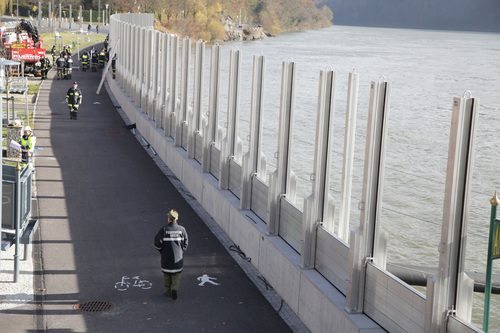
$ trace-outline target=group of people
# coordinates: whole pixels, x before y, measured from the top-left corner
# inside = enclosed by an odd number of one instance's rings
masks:
[[[80,57],[80,61],[82,66],[82,70],[85,71],[91,67],[92,71],[96,71],[98,66],[99,68],[103,68],[106,61],[108,61],[108,51],[104,48],[98,53],[93,46],[90,51],[85,50]]]
[[[61,52],[55,63],[55,64],[57,68],[57,80],[64,79],[71,79],[72,75],[73,61],[71,57],[71,53]]]

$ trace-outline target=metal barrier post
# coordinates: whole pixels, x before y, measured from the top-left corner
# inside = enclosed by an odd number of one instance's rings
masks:
[[[154,35],[154,54],[153,77],[153,82],[151,90],[152,110],[149,119],[156,121],[157,114],[161,87],[159,83],[160,81],[160,75],[164,73],[161,72],[161,51],[162,43],[161,45],[162,38],[161,40],[163,34],[155,30]]]
[[[226,137],[223,139],[220,159],[219,176],[219,189],[229,189],[230,161],[232,159],[240,160],[241,156],[241,141],[238,137],[238,126],[239,104],[240,79],[241,61],[241,50],[231,50],[230,55],[230,62],[228,102],[227,121]]]
[[[312,187],[312,194],[304,200],[304,211],[302,219],[302,233],[303,241],[301,245],[301,255],[300,262],[302,268],[314,268],[316,251],[316,238],[317,228],[324,223],[326,229],[333,233],[334,203],[334,198],[329,194],[331,157],[334,123],[336,73],[330,70],[320,72],[320,82],[317,115],[316,136],[315,142],[314,175]]]
[[[346,298],[346,311],[350,313],[362,313],[364,308],[366,264],[373,259],[380,268],[385,269],[385,258],[384,247],[386,238],[385,234],[377,224],[380,214],[382,199],[384,175],[385,154],[390,98],[391,84],[385,81],[371,82],[370,104],[367,128],[362,201],[360,203],[361,214],[360,219],[360,226],[351,234],[349,268],[349,280]]]
[[[268,203],[267,232],[270,235],[278,235],[280,224],[281,201],[286,195],[292,203],[295,201],[295,190],[296,178],[291,169],[292,144],[293,132],[294,98],[294,92],[296,69],[296,64],[292,61],[288,62],[283,62],[282,69],[282,76],[279,129],[278,140],[277,167],[275,172],[271,175],[269,188]]]
[[[250,131],[249,150],[243,157],[241,184],[242,192],[241,190],[240,209],[251,209],[252,187],[252,180],[254,175],[265,180],[266,165],[265,158],[261,148],[263,121],[264,97],[265,57],[262,55],[255,55],[253,59],[252,94],[250,120]]]
[[[162,47],[161,76],[161,83],[159,107],[156,126],[163,129],[165,128],[166,118],[166,108],[168,97],[168,92],[169,76],[170,70],[168,65],[169,61],[169,55],[171,51],[170,44],[170,34],[162,34]]]
[[[454,98],[449,148],[441,238],[438,249],[440,256],[438,273],[436,277],[435,300],[431,318],[426,319],[432,323],[431,332],[446,332],[446,327],[445,323],[448,316],[456,314],[466,321],[470,321],[470,304],[466,301],[470,292],[464,270],[467,233],[467,223],[468,203],[470,191],[470,182],[472,175],[476,125],[479,111],[479,102],[473,98],[466,98],[464,93],[464,98]]]
[[[174,138],[175,134],[175,121],[174,117],[177,117],[176,111],[178,110],[177,87],[177,69],[179,45],[179,40],[178,36],[172,35],[171,38],[170,66],[170,76],[169,93],[167,106],[166,111],[166,124],[164,130],[165,136]]]
[[[210,172],[211,152],[212,146],[217,144],[218,121],[219,113],[220,78],[221,52],[221,47],[218,45],[213,45],[211,51],[210,85],[209,88],[209,105],[208,124],[204,131],[203,140],[202,165],[202,172]]]
[[[184,38],[182,45],[181,73],[180,92],[180,102],[179,109],[176,115],[175,122],[175,132],[174,145],[184,147],[183,138],[184,128],[187,121],[187,108],[189,84],[189,64],[190,60],[191,40],[188,38]]]
[[[341,197],[340,202],[338,236],[348,243],[351,199],[352,187],[352,176],[354,159],[355,137],[357,112],[357,108],[359,81],[359,74],[354,71],[349,74],[347,104],[345,128],[344,151],[343,161],[342,180]]]
[[[201,109],[203,93],[204,64],[204,58],[205,42],[201,41],[197,41],[195,47],[194,73],[193,94],[192,112],[188,126],[188,141],[187,154],[189,158],[195,158],[196,154],[196,140],[197,135],[202,129],[202,121]]]

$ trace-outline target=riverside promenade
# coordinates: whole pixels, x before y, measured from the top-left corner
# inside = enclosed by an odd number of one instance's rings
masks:
[[[82,72],[75,68],[72,80],[56,81],[54,69],[49,72],[49,80],[43,83],[38,100],[34,132],[37,136],[36,175],[39,228],[33,246],[34,299],[0,311],[0,332],[7,332],[218,332],[309,332],[271,289],[267,290],[265,282],[242,255],[230,250],[231,243],[178,181],[144,146],[139,133],[127,128],[127,120],[122,118],[119,107],[103,86],[99,96],[96,92],[102,73]],[[153,246],[153,238],[160,227],[166,223],[166,213],[172,208],[179,211],[179,223],[186,227],[189,237],[189,247],[185,254],[185,267],[177,301],[165,297],[159,255]],[[83,94],[83,102],[77,120],[70,120],[65,100],[66,93],[73,81],[78,81]]]

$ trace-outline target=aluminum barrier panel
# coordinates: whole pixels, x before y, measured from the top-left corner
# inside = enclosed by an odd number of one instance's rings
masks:
[[[349,245],[323,227],[319,226],[317,234],[316,255],[315,268],[333,284],[341,292],[346,296],[347,289],[348,269],[347,271],[349,256]]]
[[[372,263],[368,263],[366,271],[365,296],[365,300],[364,309],[366,314],[390,332],[410,332],[415,333],[419,332],[424,333],[426,306],[425,297],[421,294],[390,273],[381,270]]]
[[[252,180],[251,206],[251,210],[261,219],[265,222],[266,220],[267,212],[268,196],[269,188],[265,182],[257,177],[253,177]]]
[[[299,253],[300,253],[301,249],[302,229],[302,212],[284,197],[281,199],[280,220],[281,220],[279,232],[279,236],[283,238],[289,245]]]

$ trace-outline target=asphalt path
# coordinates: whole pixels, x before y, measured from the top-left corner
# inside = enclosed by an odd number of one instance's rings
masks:
[[[103,87],[99,96],[96,91],[101,78],[101,72],[82,72],[75,68],[72,80],[55,80],[55,70],[49,71],[49,80],[43,83],[38,102],[35,129],[38,148],[35,158],[40,228],[39,243],[34,252],[37,279],[36,302],[0,314],[1,332],[30,332],[34,331],[70,332],[291,332],[290,328],[277,313],[184,198],[154,162],[127,126]],[[178,297],[175,301],[165,296],[159,254],[153,247],[153,238],[162,225],[166,224],[166,213],[173,208],[179,211],[179,223],[186,227],[189,237],[189,247],[185,254],[185,266]],[[71,120],[65,101],[65,96],[73,81],[78,81],[84,99],[77,120]],[[84,306],[103,304],[114,308],[106,312],[89,313],[78,311],[74,306],[83,302]],[[203,276],[211,278],[202,287]]]

